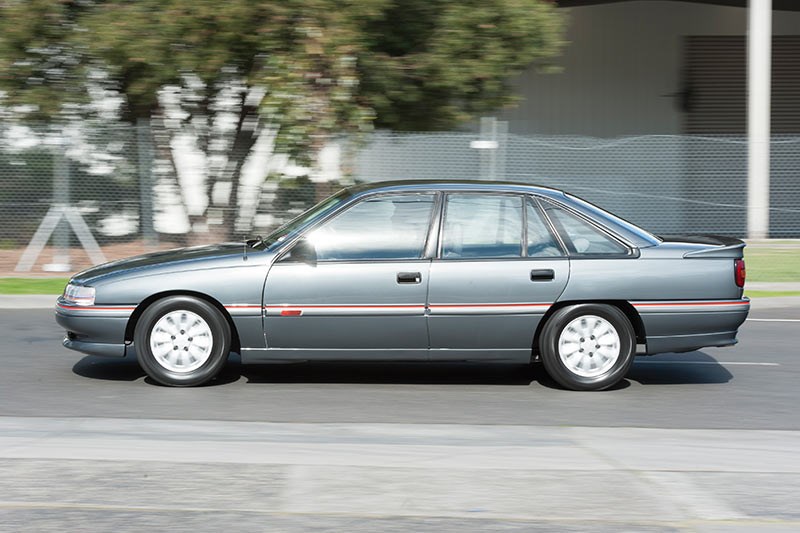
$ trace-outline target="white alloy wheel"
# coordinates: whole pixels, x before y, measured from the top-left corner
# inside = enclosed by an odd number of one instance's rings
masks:
[[[600,376],[610,370],[616,363],[620,355],[620,337],[615,327],[607,320],[595,315],[582,315],[569,322],[561,331],[558,341],[558,350],[559,356],[565,367],[572,373],[578,376],[589,378]]]
[[[150,334],[150,349],[157,363],[168,371],[176,373],[189,373],[203,366],[211,356],[213,344],[213,336],[210,326],[202,317],[195,313],[187,310],[175,310],[164,315],[154,325]]]

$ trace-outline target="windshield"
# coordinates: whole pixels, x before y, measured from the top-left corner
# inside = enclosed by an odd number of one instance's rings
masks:
[[[281,243],[287,238],[297,234],[301,230],[321,217],[328,213],[331,209],[340,204],[349,196],[349,192],[344,189],[329,197],[285,224],[281,226],[268,235],[263,241],[263,246],[267,249],[271,249]]]

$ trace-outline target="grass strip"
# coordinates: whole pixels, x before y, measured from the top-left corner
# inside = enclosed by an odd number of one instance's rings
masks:
[[[754,282],[800,282],[800,248],[772,248],[746,247],[745,252],[745,258],[747,273],[747,281]]]
[[[745,296],[752,298],[782,297],[793,296],[800,296],[800,291],[772,291],[750,290],[745,290]]]
[[[13,295],[39,294],[52,295],[58,295],[62,293],[69,278],[0,278],[0,294]]]

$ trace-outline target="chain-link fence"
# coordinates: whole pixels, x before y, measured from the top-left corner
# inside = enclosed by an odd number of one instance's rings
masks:
[[[497,179],[539,184],[564,189],[608,209],[656,233],[712,233],[742,237],[746,234],[747,172],[747,142],[745,137],[636,136],[613,139],[555,136],[524,137],[506,133],[503,122],[485,121],[480,133],[374,133],[348,162],[336,148],[326,155],[326,172],[309,172],[292,166],[284,158],[256,148],[238,175],[230,176],[225,158],[193,148],[190,139],[167,138],[143,125],[137,128],[81,126],[66,130],[35,130],[19,127],[3,130],[0,145],[0,276],[75,270],[103,260],[110,260],[156,249],[241,238],[267,231],[349,182],[409,179]],[[770,196],[770,237],[800,237],[800,135],[773,138]]]
[[[498,135],[450,133],[432,134],[385,134],[377,134],[358,158],[357,177],[366,180],[414,179],[420,178],[501,179],[559,188],[580,196],[656,233],[710,233],[740,237],[746,235],[747,203],[747,141],[745,137],[721,136],[714,137],[653,135],[606,139],[560,136],[525,137],[511,134]],[[773,138],[771,154],[770,237],[800,237],[800,136]]]

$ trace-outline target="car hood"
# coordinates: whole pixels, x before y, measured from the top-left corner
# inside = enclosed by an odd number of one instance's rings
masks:
[[[244,256],[244,245],[240,243],[225,243],[220,244],[173,249],[146,254],[102,264],[83,271],[73,276],[71,282],[79,284],[91,284],[102,279],[115,278],[122,275],[144,275],[156,272],[165,272],[181,269],[191,270],[203,268],[210,268],[231,265],[240,263]]]

